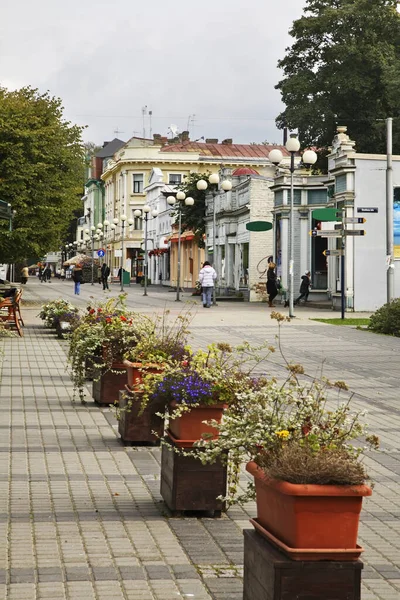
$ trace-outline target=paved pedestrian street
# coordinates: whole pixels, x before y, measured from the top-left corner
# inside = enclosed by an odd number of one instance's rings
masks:
[[[43,284],[30,280],[24,291],[24,337],[1,340],[0,437],[0,597],[9,600],[165,600],[188,599],[242,600],[243,528],[251,528],[248,519],[256,514],[254,504],[232,508],[219,519],[172,517],[160,497],[160,448],[123,446],[118,437],[117,424],[111,408],[99,408],[88,395],[87,405],[72,402],[72,383],[66,367],[67,342],[57,339],[53,331],[45,329],[36,316],[43,301],[63,296],[82,306],[94,295],[100,296],[100,287],[83,286],[82,296],[74,298],[70,282]],[[400,600],[400,340],[350,328],[336,327],[309,321],[315,310],[298,308],[294,321],[283,326],[282,342],[287,358],[303,364],[311,377],[322,370],[328,378],[345,380],[354,392],[353,407],[367,409],[371,431],[380,436],[382,448],[365,459],[375,484],[372,497],[364,502],[359,542],[365,548],[362,593],[362,600]],[[270,320],[268,306],[224,303],[205,311],[198,302],[191,328],[196,346],[220,340],[229,342],[274,340],[277,324]],[[179,309],[171,293],[149,289],[148,299],[138,287],[128,289],[128,305],[136,310],[148,313],[169,307],[174,315]],[[283,359],[275,354],[265,370],[278,376],[283,374]]]

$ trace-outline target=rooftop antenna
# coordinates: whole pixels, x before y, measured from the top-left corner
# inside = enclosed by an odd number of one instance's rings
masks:
[[[152,139],[152,115],[153,113],[151,109],[149,112],[149,125],[150,131],[149,138]]]
[[[120,133],[124,133],[124,132],[119,130],[118,127],[118,125],[115,131],[114,129],[114,133],[118,138],[118,136]]]
[[[190,135],[190,129],[191,125],[194,126],[195,119],[196,115],[194,114],[192,114],[188,116],[187,125],[187,130],[189,133]]]
[[[145,121],[145,117],[147,113],[147,106],[146,104],[143,108],[142,106],[142,111],[143,129],[143,137],[145,140],[146,136]]]
[[[175,138],[177,135],[179,130],[177,125],[175,124],[171,124],[168,129],[172,136],[172,138]]]

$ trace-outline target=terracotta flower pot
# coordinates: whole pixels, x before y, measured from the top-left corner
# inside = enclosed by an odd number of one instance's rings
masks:
[[[210,433],[216,438],[218,434],[218,430],[214,427],[204,424],[203,421],[215,420],[220,423],[225,406],[223,403],[209,406],[199,406],[192,408],[190,412],[186,412],[177,418],[169,420],[169,430],[176,439],[180,440],[195,441],[201,439],[203,433]],[[170,404],[170,408],[175,408],[179,405],[174,402]]]
[[[127,372],[128,386],[131,390],[137,390],[143,381],[143,376],[146,374],[157,374],[162,373],[164,369],[163,365],[155,363],[142,364],[141,362],[132,362],[125,359],[123,362],[124,368],[125,366]]]
[[[363,496],[370,496],[372,492],[371,488],[365,485],[352,486],[316,485],[293,484],[267,478],[262,470],[253,462],[249,462],[245,468],[255,477],[257,512],[257,521],[266,531],[292,549],[347,550],[356,549],[359,519]],[[339,554],[337,560],[345,558]]]

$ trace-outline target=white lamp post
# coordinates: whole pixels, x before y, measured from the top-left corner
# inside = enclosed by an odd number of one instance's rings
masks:
[[[108,264],[107,259],[108,261],[107,252],[108,229],[111,223],[107,220],[106,219],[103,223],[104,230],[105,248],[105,263]]]
[[[196,186],[198,190],[206,190],[210,186],[211,191],[213,199],[213,228],[212,226],[213,234],[213,265],[215,269],[217,263],[216,250],[216,207],[215,198],[218,192],[218,186],[220,182],[219,174],[214,173],[209,176],[208,181],[202,179],[197,182]],[[225,193],[232,189],[232,184],[230,180],[225,180],[221,183],[221,187]],[[216,296],[215,285],[213,288],[213,305],[216,306]]]
[[[125,223],[128,217],[124,214],[120,216],[121,220],[122,233],[121,252],[121,292],[123,292],[124,288],[124,241]]]
[[[170,195],[167,199],[167,203],[172,207],[178,201],[178,248],[177,271],[177,286],[176,301],[180,301],[181,275],[181,219],[182,201],[184,200],[186,206],[191,206],[194,204],[194,200],[191,196],[186,198],[186,194],[182,191],[178,191],[175,197]]]
[[[289,233],[289,262],[288,266],[289,282],[289,317],[294,318],[294,187],[295,155],[300,149],[300,143],[295,133],[291,135],[285,146],[291,156],[290,167],[291,178],[290,189],[290,210]],[[305,165],[313,165],[317,160],[317,155],[313,150],[308,150],[303,153],[302,162]],[[268,158],[273,164],[278,165],[283,159],[282,152],[278,149],[274,149],[269,154]]]
[[[142,208],[144,217],[145,225],[145,232],[144,243],[145,243],[144,252],[144,296],[147,296],[147,280],[148,274],[147,276],[148,267],[147,244],[148,223],[149,215],[150,211],[153,217],[157,217],[158,213],[157,209],[152,211],[150,206],[146,205]],[[141,210],[134,210],[134,216],[138,217],[142,215]]]
[[[90,228],[91,236],[91,244],[92,256],[91,281],[91,285],[94,285],[94,237],[96,228],[93,224]]]

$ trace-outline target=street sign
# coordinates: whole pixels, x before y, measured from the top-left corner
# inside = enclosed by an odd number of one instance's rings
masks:
[[[267,231],[272,229],[272,223],[265,221],[254,221],[246,224],[246,229],[250,231],[257,232]]]
[[[343,254],[343,250],[341,249],[337,249],[339,250],[325,250],[323,251],[323,255],[328,256],[342,256]]]
[[[326,231],[320,230],[313,230],[309,232],[312,237],[341,237],[342,235],[342,230],[324,230]]]
[[[312,218],[319,221],[336,221],[341,216],[341,212],[340,210],[339,212],[337,208],[325,208],[321,209],[317,209],[312,211]]]
[[[364,236],[365,234],[365,230],[345,230],[344,233],[347,236]]]
[[[378,208],[376,207],[358,207],[357,210],[358,213],[378,213]]]
[[[105,255],[105,251],[103,249],[99,249],[97,252],[98,257],[103,257]]]
[[[366,219],[362,217],[347,217],[343,219],[343,223],[348,224],[358,224],[365,223],[366,221]]]

